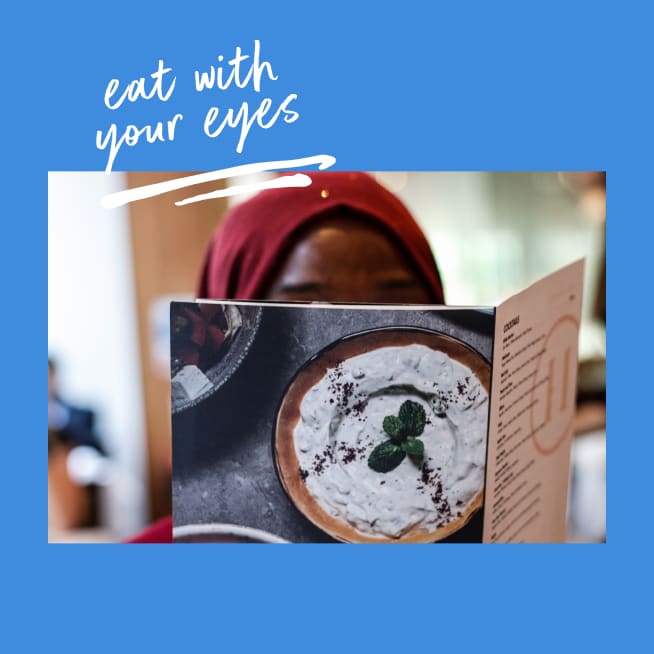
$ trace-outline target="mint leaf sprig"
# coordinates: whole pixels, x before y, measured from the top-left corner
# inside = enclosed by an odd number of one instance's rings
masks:
[[[426,422],[426,413],[424,407],[419,403],[408,400],[401,405],[397,416],[391,415],[384,417],[382,427],[391,440],[384,441],[373,449],[368,458],[368,466],[378,472],[385,473],[397,468],[407,455],[419,466],[424,456],[424,443],[417,437],[423,433]]]

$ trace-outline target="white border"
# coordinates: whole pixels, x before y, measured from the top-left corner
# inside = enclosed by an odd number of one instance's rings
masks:
[[[201,536],[209,537],[223,535],[246,538],[256,542],[277,544],[288,543],[288,541],[268,532],[254,528],[243,526],[224,523],[209,523],[205,524],[193,524],[185,525],[173,528],[173,542],[178,538]]]

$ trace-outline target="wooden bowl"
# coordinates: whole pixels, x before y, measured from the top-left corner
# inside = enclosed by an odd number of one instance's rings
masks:
[[[337,341],[314,356],[298,371],[289,385],[279,408],[276,421],[273,447],[276,466],[280,481],[290,499],[302,514],[314,524],[337,540],[352,543],[429,543],[441,540],[461,529],[483,505],[483,488],[460,517],[433,531],[416,530],[398,538],[380,538],[361,533],[346,522],[329,515],[318,503],[308,489],[300,475],[300,465],[295,451],[294,432],[300,418],[300,408],[306,393],[318,383],[328,371],[347,359],[384,347],[395,347],[419,344],[441,352],[469,368],[477,378],[485,390],[490,395],[491,368],[488,361],[479,353],[465,343],[441,333],[412,327],[392,327],[375,329],[351,335]]]

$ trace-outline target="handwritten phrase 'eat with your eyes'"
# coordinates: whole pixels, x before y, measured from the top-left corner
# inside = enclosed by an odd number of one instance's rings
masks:
[[[270,129],[281,117],[285,123],[291,124],[299,118],[299,113],[289,108],[298,97],[296,93],[291,93],[275,107],[272,98],[264,97],[255,109],[251,109],[248,101],[243,101],[239,108],[229,107],[221,113],[221,108],[212,105],[206,112],[203,123],[204,134],[211,139],[218,137],[226,128],[240,130],[236,150],[240,154],[251,129],[255,124],[264,129]],[[257,93],[261,93],[263,77],[274,82],[277,78],[269,61],[261,60],[261,41],[255,40],[252,56],[243,53],[241,47],[236,47],[234,57],[226,61],[223,55],[217,56],[218,64],[203,71],[195,70],[195,90],[199,93],[211,89],[225,91],[233,87],[244,89],[249,87]],[[108,150],[108,156],[105,172],[110,174],[120,149],[124,146],[133,147],[144,140],[148,143],[174,141],[179,123],[183,120],[183,113],[175,113],[170,119],[140,126],[131,123],[122,128],[113,122],[106,131],[96,130],[96,147],[100,150]],[[111,79],[107,85],[104,96],[104,104],[110,110],[117,111],[126,103],[155,100],[165,103],[171,98],[175,90],[177,79],[171,67],[166,67],[164,61],[160,59],[156,70],[147,77],[141,77],[123,85],[119,79]]]

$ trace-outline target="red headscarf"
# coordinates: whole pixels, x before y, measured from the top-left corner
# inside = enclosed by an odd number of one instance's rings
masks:
[[[431,249],[422,231],[401,201],[367,174],[358,172],[305,172],[313,181],[308,187],[265,190],[229,211],[214,235],[207,252],[200,277],[197,294],[199,298],[216,299],[260,299],[292,235],[302,227],[328,210],[338,207],[346,207],[362,213],[388,230],[412,258],[431,293],[433,303],[444,304],[441,280]]]

